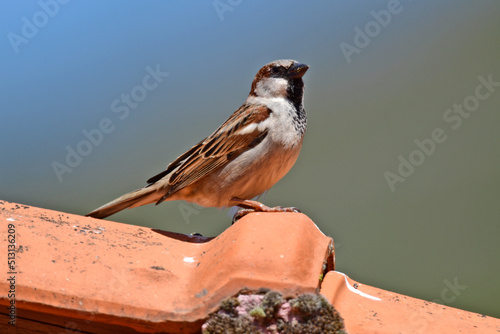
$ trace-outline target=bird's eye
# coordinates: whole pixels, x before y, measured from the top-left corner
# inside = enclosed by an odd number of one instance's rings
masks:
[[[273,74],[277,74],[281,72],[280,67],[272,67],[271,69],[271,73]]]

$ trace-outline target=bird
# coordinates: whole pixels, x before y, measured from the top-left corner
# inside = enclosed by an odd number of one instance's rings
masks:
[[[90,212],[86,216],[103,219],[127,208],[133,208],[153,203],[157,205],[165,201],[182,200],[190,202],[206,207],[229,207],[236,206],[242,208],[235,216],[233,222],[250,212],[300,212],[297,208],[277,207],[269,207],[252,199],[266,192],[292,168],[298,157],[307,127],[307,118],[303,103],[305,85],[302,78],[310,66],[289,59],[281,59],[266,64],[257,73],[251,85],[250,93],[244,103],[223,123],[211,134],[169,164],[165,170],[147,180],[146,186],[126,194]]]

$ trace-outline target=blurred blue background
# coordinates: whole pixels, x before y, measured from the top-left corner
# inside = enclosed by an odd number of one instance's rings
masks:
[[[323,232],[335,238],[337,269],[362,283],[500,318],[500,134],[500,46],[500,3],[496,1],[358,1],[354,2],[256,1],[225,0],[200,2],[134,1],[10,1],[0,2],[2,124],[0,166],[0,199],[83,215],[122,194],[145,185],[145,181],[194,144],[208,135],[245,100],[255,73],[266,63],[279,58],[293,58],[311,66],[305,78],[305,104],[310,122],[300,157],[292,171],[269,192],[263,201],[269,205],[296,206],[314,220]],[[148,206],[118,213],[111,220],[184,233],[219,234],[231,224],[227,211],[179,202],[167,202],[157,207]],[[459,113],[452,108],[465,103],[473,111]],[[428,156],[416,145],[415,139],[427,143]],[[442,143],[429,143],[436,128]],[[403,159],[415,167],[399,167]],[[493,81],[486,88],[480,79]]]

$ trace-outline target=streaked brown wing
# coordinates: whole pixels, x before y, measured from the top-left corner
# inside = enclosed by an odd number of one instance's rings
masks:
[[[258,124],[268,118],[272,111],[267,107],[260,105],[243,105],[213,133],[204,140],[193,147],[170,164],[165,171],[149,179],[147,183],[154,183],[170,173],[172,173],[169,179],[170,188],[168,192],[159,202],[159,203],[175,192],[199,180],[218,168],[222,167],[248,149],[255,146],[263,140],[267,134],[267,130],[260,131],[257,127],[240,131],[251,124]]]

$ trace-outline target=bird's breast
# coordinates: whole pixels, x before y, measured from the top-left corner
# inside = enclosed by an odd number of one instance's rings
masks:
[[[269,118],[261,122],[258,126],[259,130],[267,130],[268,136],[273,141],[287,149],[295,147],[301,143],[304,135],[306,124],[305,112],[302,109],[303,115],[299,121],[298,111],[293,104],[284,98],[263,98],[255,97],[252,102],[262,104],[271,110]]]

